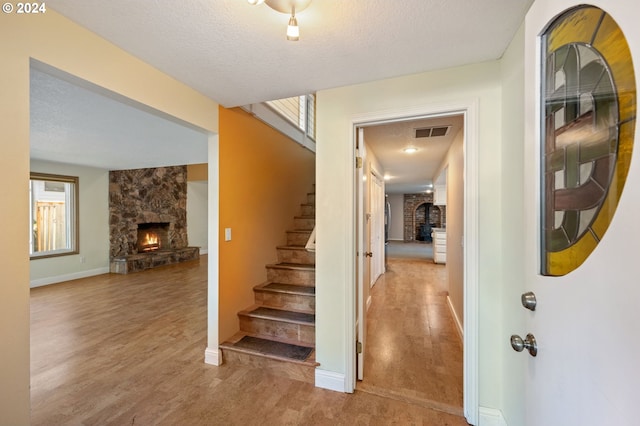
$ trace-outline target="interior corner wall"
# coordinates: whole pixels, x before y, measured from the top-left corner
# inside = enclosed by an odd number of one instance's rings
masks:
[[[524,110],[524,70],[525,32],[523,23],[501,60],[503,114],[502,129],[503,134],[502,165],[504,175],[500,187],[505,201],[502,205],[501,222],[504,240],[501,253],[504,285],[500,295],[502,315],[501,325],[503,341],[516,330],[526,330],[526,316],[519,301],[521,294],[525,291],[524,262],[524,219],[525,215],[524,186],[525,155],[524,130],[525,115]],[[522,396],[526,393],[524,377],[513,372],[525,372],[527,368],[526,357],[516,356],[509,345],[503,344],[498,352],[501,362],[501,369],[494,372],[502,381],[502,399],[501,408],[508,425],[526,424],[526,411]]]
[[[221,343],[239,331],[238,312],[254,304],[253,287],[264,282],[266,278],[265,265],[277,262],[276,246],[286,243],[286,230],[292,229],[294,216],[300,215],[300,204],[305,203],[315,181],[315,154],[262,122],[240,108],[227,109],[220,107],[220,151],[219,155],[220,173],[220,235],[225,236],[224,228],[231,229],[231,241],[225,241],[221,236],[219,244],[219,335]]]
[[[50,284],[109,272],[109,250],[108,246],[109,236],[108,196],[109,172],[103,169],[43,161],[39,160],[31,160],[31,171],[35,172],[73,176],[78,177],[79,225],[79,254],[30,260],[30,283],[31,287]]]
[[[0,267],[3,272],[3,282],[0,288],[0,340],[3,344],[2,363],[0,367],[0,424],[29,425],[30,396],[29,391],[29,277],[28,240],[24,235],[29,226],[28,214],[29,146],[29,99],[30,61],[34,59],[190,124],[213,134],[218,132],[218,107],[217,103],[131,55],[59,14],[48,5],[46,13],[35,15],[1,14],[0,21],[0,56],[2,63],[0,70],[0,125],[3,133],[0,179],[8,184],[3,186],[2,200],[12,200],[0,210],[0,221],[4,224],[2,252],[0,256]]]
[[[501,259],[494,254],[500,252],[502,235],[495,209],[501,202],[500,188],[502,176],[500,160],[501,140],[501,96],[500,63],[495,61],[317,92],[316,116],[317,120],[317,194],[316,313],[316,359],[329,374],[346,377],[351,348],[347,338],[347,292],[354,284],[354,247],[353,226],[354,214],[353,141],[353,120],[362,115],[463,101],[477,100],[479,106],[478,123],[478,197],[481,201],[478,206],[479,244],[479,386],[480,406],[499,407],[500,382],[492,378],[493,371],[500,368],[499,361],[493,354],[498,345],[503,344],[499,330],[499,305],[494,296],[502,289]]]
[[[448,281],[449,298],[459,324],[464,324],[464,253],[462,244],[464,232],[464,133],[462,129],[454,138],[453,142],[447,153],[443,164],[447,174],[446,179],[447,202],[446,207],[446,215],[447,245],[446,262]]]
[[[208,182],[206,181],[187,181],[187,222],[188,242],[189,246],[200,247],[200,255],[208,254]]]

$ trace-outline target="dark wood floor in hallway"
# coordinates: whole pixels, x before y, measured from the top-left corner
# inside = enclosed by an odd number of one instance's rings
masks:
[[[387,272],[380,277],[371,291],[371,305],[367,314],[367,336],[364,368],[364,380],[357,385],[358,389],[380,395],[386,395],[456,414],[462,415],[463,373],[462,344],[447,303],[446,278],[446,266],[434,264],[431,260],[406,258],[388,258]]]
[[[207,325],[207,273],[206,256],[200,260],[127,275],[108,274],[31,290],[31,397],[33,425],[346,425],[467,425],[462,417],[397,398],[389,398],[365,392],[347,394],[320,389],[303,382],[272,376],[259,368],[231,366],[216,367],[203,363]]]

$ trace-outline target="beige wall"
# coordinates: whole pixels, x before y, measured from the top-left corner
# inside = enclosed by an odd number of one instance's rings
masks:
[[[51,162],[31,160],[31,171],[36,172],[75,176],[79,178],[79,254],[73,255],[30,260],[30,281],[32,287],[54,283],[108,272],[109,264],[108,185],[109,180],[108,171],[103,169]]]
[[[454,138],[453,142],[437,172],[433,178],[439,176],[442,172],[446,172],[446,191],[447,195],[446,214],[447,244],[446,264],[448,280],[449,299],[459,326],[461,329],[464,321],[464,260],[462,243],[464,232],[464,133],[462,129]]]
[[[502,344],[500,330],[499,300],[494,296],[502,290],[501,260],[495,254],[501,252],[502,230],[496,226],[495,208],[501,208],[500,184],[503,177],[500,154],[502,141],[501,128],[502,120],[500,62],[490,62],[462,67],[318,92],[317,97],[317,271],[317,326],[316,330],[317,358],[328,377],[340,378],[346,371],[351,356],[345,326],[351,322],[347,317],[347,291],[353,284],[353,221],[352,122],[363,115],[392,110],[401,110],[437,104],[477,101],[479,106],[478,123],[478,152],[479,244],[479,274],[480,304],[479,308],[480,404],[489,407],[499,407],[500,383],[493,376],[493,372],[500,369],[500,359],[495,356],[495,348]]]
[[[208,181],[208,164],[203,163],[201,164],[195,164],[187,165],[187,180],[191,182],[194,181]]]
[[[227,109],[220,107],[220,181],[219,306],[219,337],[221,343],[239,331],[238,312],[254,304],[253,287],[264,282],[266,278],[265,264],[277,262],[276,246],[286,243],[286,230],[292,229],[294,216],[300,215],[300,204],[306,202],[306,194],[312,192],[315,179],[315,157],[313,153],[239,108]],[[224,228],[231,228],[232,241],[224,241]]]
[[[29,276],[28,241],[25,237],[28,226],[29,132],[29,65],[32,58],[182,120],[212,133],[218,133],[217,104],[199,93],[153,68],[63,17],[48,7],[45,14],[27,16],[0,14],[0,56],[2,63],[0,70],[0,125],[2,129],[2,154],[0,162],[0,180],[11,184],[3,185],[2,200],[10,200],[0,212],[0,221],[5,225],[0,265],[4,277],[0,286],[0,337],[3,349],[0,371],[0,424],[24,425],[29,423]]]

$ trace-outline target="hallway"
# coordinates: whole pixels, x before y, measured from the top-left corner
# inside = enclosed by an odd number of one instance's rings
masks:
[[[458,415],[462,414],[463,377],[462,344],[447,304],[446,278],[446,266],[433,264],[432,260],[402,257],[389,257],[387,264],[387,272],[380,277],[371,291],[371,305],[367,315],[367,334],[365,358],[364,381],[357,383],[357,390],[387,396]]]

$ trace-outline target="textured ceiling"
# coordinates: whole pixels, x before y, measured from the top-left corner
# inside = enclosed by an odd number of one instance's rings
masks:
[[[464,120],[462,115],[451,116],[399,122],[366,127],[364,131],[364,139],[366,144],[374,153],[379,160],[386,173],[385,189],[387,193],[414,193],[423,192],[432,188],[433,178],[457,134],[463,130]],[[415,138],[415,129],[435,126],[452,126],[445,136],[422,138]],[[417,148],[417,152],[410,154],[404,153],[403,149],[410,146]]]
[[[300,42],[287,41],[284,34],[289,17],[264,5],[252,6],[245,0],[159,0],[149,1],[113,0],[49,0],[46,5],[159,69],[205,94],[224,106],[236,106],[314,92],[319,90],[500,58],[521,23],[532,0],[314,0],[307,9],[296,14],[300,29]]]
[[[301,37],[299,42],[288,42],[284,36],[288,17],[264,5],[252,6],[245,0],[145,0],[48,0],[47,7],[55,10],[155,67],[194,88],[224,106],[231,107],[315,92],[319,90],[496,59],[500,58],[522,21],[533,0],[314,0],[306,10],[297,13]],[[96,88],[36,71],[32,72],[31,141],[32,157],[114,169],[152,167],[163,165],[206,162],[206,136],[184,125],[168,120],[122,99],[106,96]],[[387,183],[391,189],[402,180],[396,164],[401,160],[405,171],[409,170],[407,156],[376,142],[375,130],[371,129],[372,148],[396,180]],[[422,162],[412,180],[421,187],[431,180],[430,169],[436,162],[433,149],[412,157]],[[421,157],[431,152],[432,158]]]
[[[182,125],[100,93],[99,89],[73,78],[69,81],[31,67],[30,79],[30,157],[36,159],[89,166],[113,170],[191,164],[207,162],[208,154],[207,135]]]

